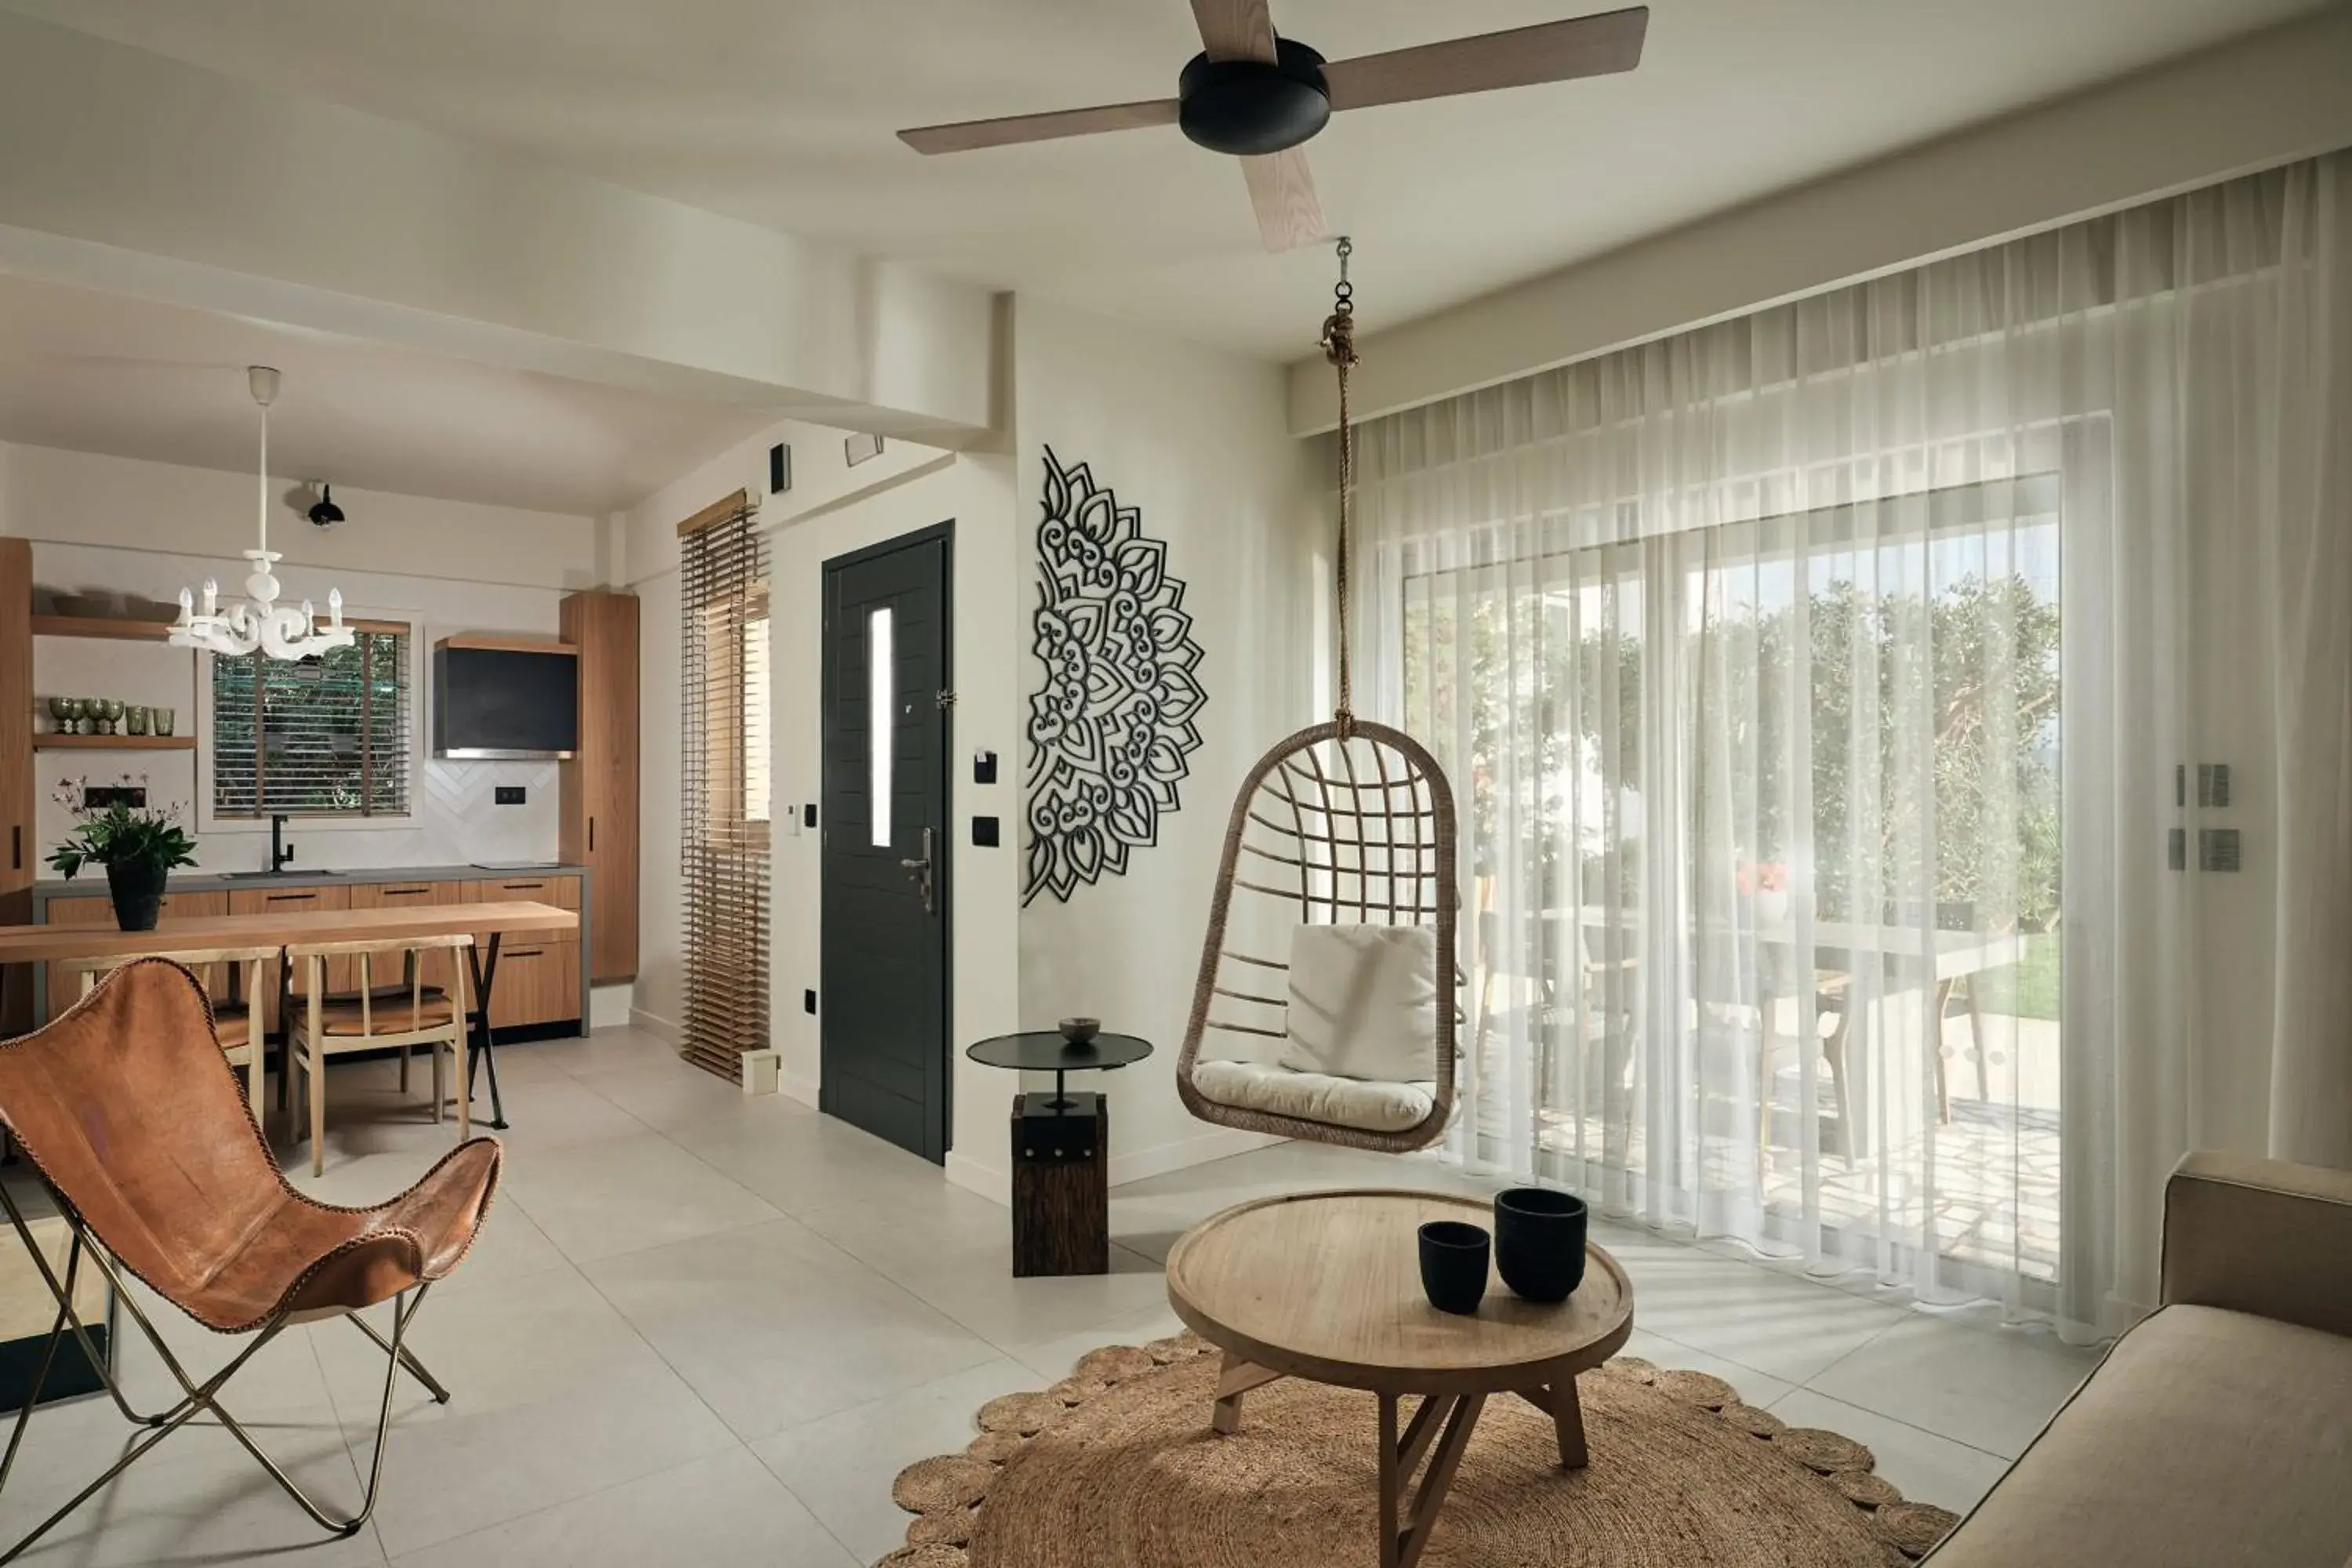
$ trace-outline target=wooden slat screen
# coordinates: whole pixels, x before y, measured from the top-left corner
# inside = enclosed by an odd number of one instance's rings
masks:
[[[686,1060],[732,1081],[741,1081],[741,1052],[768,1046],[769,841],[763,798],[756,817],[747,811],[747,793],[764,790],[767,700],[764,658],[767,605],[765,543],[749,495],[739,495],[698,515],[681,533],[682,827],[685,997],[680,1054]],[[756,751],[762,759],[755,778],[749,760]]]

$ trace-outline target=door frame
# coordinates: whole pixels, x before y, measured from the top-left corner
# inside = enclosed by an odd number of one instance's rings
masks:
[[[823,803],[829,763],[835,742],[833,700],[832,584],[836,572],[935,540],[943,545],[941,578],[941,678],[944,690],[955,692],[955,521],[952,518],[824,559],[820,568],[820,697],[818,921],[819,1004],[818,1110],[833,1115],[833,1090],[825,1074],[825,1040],[829,1020],[824,970],[825,837],[832,826]],[[955,704],[946,708],[939,762],[941,821],[935,843],[933,874],[940,944],[941,1025],[939,1044],[941,1093],[935,1122],[926,1124],[924,1156],[941,1164],[952,1146],[954,1122],[955,1044],[954,839],[956,765]]]

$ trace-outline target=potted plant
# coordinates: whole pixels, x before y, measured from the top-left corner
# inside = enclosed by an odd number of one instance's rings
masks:
[[[195,865],[194,839],[177,824],[178,808],[155,809],[130,804],[125,790],[100,806],[85,805],[62,787],[59,796],[79,820],[75,832],[48,856],[48,865],[70,880],[89,862],[105,866],[119,929],[125,931],[151,931],[156,926],[169,872],[173,867]]]

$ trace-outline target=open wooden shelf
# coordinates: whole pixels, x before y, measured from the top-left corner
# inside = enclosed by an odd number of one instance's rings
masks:
[[[37,615],[32,617],[32,630],[35,636],[47,636],[160,642],[167,639],[171,629],[170,622],[119,618]]]
[[[196,739],[191,735],[158,736],[41,733],[34,736],[34,750],[42,752],[72,750],[82,751],[157,751],[194,750]]]

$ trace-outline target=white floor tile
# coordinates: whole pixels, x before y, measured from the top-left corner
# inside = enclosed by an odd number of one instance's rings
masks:
[[[1914,1315],[1813,1378],[1807,1386],[1819,1393],[2002,1456],[2015,1458],[2096,1364],[2096,1356],[2061,1345],[2049,1334],[2019,1330],[1997,1332],[1957,1327]]]
[[[791,1220],[778,1220],[691,1241],[619,1256],[586,1266],[590,1280],[739,1436],[751,1439],[995,1360],[998,1351],[982,1338]]]
[[[1899,1489],[1907,1500],[1935,1504],[1965,1514],[2007,1469],[2007,1459],[1800,1387],[1768,1407],[1790,1426],[1826,1428],[1862,1443],[1874,1453],[1876,1471]]]
[[[676,1144],[632,1121],[641,1134],[556,1150],[518,1154],[507,1162],[503,1189],[564,1255],[577,1264],[779,1218],[777,1209]]]
[[[641,1568],[646,1564],[689,1561],[702,1568],[858,1568],[858,1562],[781,1482],[744,1448],[733,1448],[397,1558],[400,1568],[509,1568],[516,1564],[562,1564],[565,1568]]]
[[[733,1447],[734,1435],[583,1277],[567,1268],[426,1300],[411,1341],[418,1355],[453,1393],[449,1405],[436,1405],[412,1382],[400,1384],[376,1527],[388,1551],[405,1553]],[[384,1362],[357,1331],[324,1322],[312,1331],[347,1438],[356,1453],[371,1441]]]
[[[781,1119],[810,1119],[818,1113],[784,1095],[746,1096],[740,1087],[700,1070],[679,1071],[681,1064],[673,1058],[580,1071],[573,1080],[654,1128],[667,1129],[704,1121],[740,1121],[759,1127]]]
[[[1698,1372],[1720,1378],[1737,1389],[1744,1404],[1766,1408],[1797,1386],[1755,1369],[1636,1327],[1622,1354],[1649,1360],[1661,1368]]]
[[[1013,1279],[1007,1210],[947,1184],[939,1167],[789,1100],[751,1099],[680,1062],[662,1041],[622,1029],[502,1050],[509,1131],[504,1183],[478,1246],[419,1316],[416,1347],[457,1395],[445,1408],[403,1380],[377,1522],[349,1542],[323,1538],[220,1431],[176,1436],[31,1562],[83,1564],[294,1560],[305,1564],[573,1563],[753,1563],[833,1568],[874,1561],[904,1539],[889,1482],[907,1462],[961,1447],[987,1398],[1051,1384],[1087,1350],[1174,1333],[1160,1264],[1181,1231],[1235,1202],[1315,1187],[1401,1185],[1484,1195],[1504,1183],[1435,1163],[1303,1144],[1277,1145],[1118,1188],[1111,1198],[1115,1270],[1100,1278]],[[1853,1276],[1822,1285],[1793,1269],[1605,1218],[1592,1229],[1635,1280],[1635,1355],[1724,1377],[1750,1402],[1866,1442],[1906,1496],[1963,1509],[1988,1487],[2093,1360],[2040,1335],[1990,1327],[1990,1313],[1927,1313]],[[350,1326],[331,1321],[290,1331],[232,1386],[230,1405],[338,1507],[358,1495],[354,1451],[371,1431],[383,1362]],[[297,1184],[331,1203],[372,1204],[400,1193],[456,1142],[399,1100],[387,1064],[345,1064],[331,1075],[328,1173],[310,1178],[306,1151],[280,1145]],[[43,1410],[5,1507],[8,1523],[67,1495],[118,1453],[130,1429],[107,1402]],[[157,1321],[193,1369],[210,1370],[240,1346],[163,1309]],[[124,1372],[143,1405],[167,1404],[172,1391],[150,1351],[126,1341]]]
[[[891,1501],[890,1484],[899,1470],[919,1459],[959,1451],[978,1433],[972,1417],[981,1405],[997,1395],[1042,1386],[1032,1369],[1001,1357],[939,1380],[789,1429],[752,1445],[752,1450],[862,1563],[870,1563],[902,1544],[908,1517]]]
[[[1622,1258],[1634,1284],[1635,1325],[1792,1383],[1802,1384],[1901,1321],[1901,1313],[1840,1291],[1766,1272],[1748,1264],[1685,1248],[1675,1254]]]

